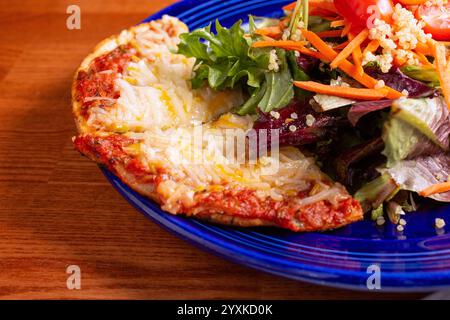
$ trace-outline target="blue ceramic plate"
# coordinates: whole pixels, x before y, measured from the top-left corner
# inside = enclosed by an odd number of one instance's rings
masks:
[[[332,232],[299,234],[276,229],[244,229],[220,226],[168,214],[162,211],[158,205],[135,192],[128,187],[109,171],[104,170],[105,175],[116,189],[132,204],[147,216],[168,230],[199,247],[234,262],[285,277],[318,284],[355,289],[367,290],[367,279],[372,273],[368,266],[379,265],[381,272],[381,289],[388,291],[428,291],[450,286],[450,241],[449,226],[442,232],[437,232],[433,225],[436,217],[445,218],[450,226],[450,205],[442,206],[438,209],[413,213],[406,216],[407,224],[404,233],[398,233],[394,226],[387,224],[384,228],[376,227],[372,221],[363,221]],[[177,3],[150,17],[145,21],[159,18],[164,14],[177,16],[192,29],[202,27],[219,18],[223,25],[229,26],[239,19],[248,20],[248,14],[259,16],[281,16],[281,6],[289,2],[280,0],[213,0],[203,1],[185,0]]]

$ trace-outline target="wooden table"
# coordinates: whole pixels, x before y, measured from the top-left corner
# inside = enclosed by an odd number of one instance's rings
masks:
[[[107,182],[95,164],[82,157],[73,150],[71,139],[75,132],[70,103],[70,89],[73,73],[82,59],[98,41],[140,21],[152,13],[174,2],[170,0],[147,1],[143,0],[99,1],[30,0],[14,1],[0,0],[0,7],[0,180],[0,298],[50,299],[67,298],[171,299],[244,298],[267,299],[377,299],[420,298],[423,294],[404,295],[354,292],[316,286],[280,278],[233,264],[199,250],[163,230],[131,207]],[[66,25],[66,7],[75,3],[81,7],[81,30],[67,30]],[[68,290],[66,286],[66,267],[77,264],[81,270],[81,290]]]

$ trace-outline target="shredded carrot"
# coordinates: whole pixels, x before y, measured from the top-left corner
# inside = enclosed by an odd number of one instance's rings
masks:
[[[281,28],[278,26],[270,26],[268,27],[262,28],[255,30],[255,32],[256,34],[266,36],[277,39],[281,37],[282,33]]]
[[[394,57],[394,62],[397,67],[400,67],[406,64],[407,60],[406,58],[402,57],[401,58],[397,56]]]
[[[361,46],[359,45],[353,50],[352,54],[353,62],[355,65],[355,69],[358,74],[363,75],[364,71],[362,64],[362,59],[363,61]],[[348,36],[349,40],[350,41],[352,41],[354,39],[354,35],[351,33],[350,32]]]
[[[333,2],[334,1],[320,0],[309,0],[309,7],[313,9],[316,8],[320,8],[334,13],[339,14]]]
[[[315,15],[323,17],[325,17],[329,16],[333,14],[338,14],[338,12],[336,8],[333,3],[333,2],[325,0],[310,0],[309,3],[309,9],[310,7],[309,14],[311,15]],[[294,2],[289,4],[282,7],[283,10],[288,11],[294,10],[295,6],[296,6],[296,2]]]
[[[362,64],[363,57],[362,56],[362,52],[360,46],[357,46],[353,52],[352,53],[353,61],[355,65],[356,70],[361,76],[364,74],[364,70]]]
[[[412,5],[420,5],[425,3],[429,0],[396,0],[399,2],[403,5],[409,6]]]
[[[340,37],[341,35],[342,30],[329,30],[325,31],[315,33],[320,37],[323,38],[325,38]]]
[[[285,18],[281,20],[280,19],[279,25],[280,29],[283,29],[287,27],[289,23],[289,19],[290,20],[287,16],[287,18]]]
[[[302,33],[305,37],[323,56],[322,61],[329,62],[333,60],[338,54],[319,37],[314,33],[307,30],[303,30]],[[340,64],[339,68],[357,81],[362,84],[368,88],[374,88],[378,82],[377,80],[371,77],[365,73],[363,75],[359,75],[355,70],[355,66],[347,60],[345,60]],[[400,92],[386,86],[389,92],[387,97],[390,99],[397,99],[403,96]]]
[[[369,34],[369,33],[368,29],[364,29],[352,40],[350,42],[337,56],[331,63],[330,66],[333,69],[337,68],[343,60],[347,59],[367,38]]]
[[[333,47],[334,50],[341,50],[345,48],[349,43],[349,41],[346,41],[342,43]]]
[[[424,197],[427,197],[434,194],[447,192],[450,191],[450,181],[447,182],[434,184],[419,192],[420,195]]]
[[[252,43],[252,47],[259,48],[266,47],[270,47],[291,48],[295,48],[300,47],[304,48],[304,46],[306,43],[306,41],[302,41],[284,40],[277,41],[273,40],[266,40],[262,41],[256,41]],[[296,49],[292,49],[290,50],[294,50]]]
[[[363,56],[364,56],[369,52],[373,53],[379,48],[380,44],[379,40],[373,39],[375,40],[371,40],[366,47],[363,52]]]
[[[357,88],[340,86],[335,86],[327,85],[320,83],[312,81],[294,81],[294,85],[305,90],[310,91],[317,93],[330,95],[353,99],[364,100],[378,100],[384,98],[388,95],[388,91],[386,88],[376,89]]]
[[[432,48],[435,59],[436,67],[438,73],[442,91],[444,95],[445,100],[449,109],[450,109],[450,73],[447,67],[446,56],[446,49],[444,45],[440,44],[433,40],[429,40],[429,43]]]
[[[314,51],[303,46],[307,43],[304,41],[299,41],[285,40],[281,41],[269,40],[265,40],[263,41],[257,41],[252,44],[252,47],[258,48],[267,47],[277,47],[282,48],[286,50],[292,50],[297,51],[306,55],[314,57],[322,60],[325,58],[320,52]]]
[[[416,46],[415,52],[421,53],[425,55],[430,55],[431,53],[429,46],[423,43],[419,42],[418,42]]]
[[[330,25],[333,29],[334,28],[340,27],[345,25],[345,20],[334,20],[336,21],[332,21]]]
[[[348,24],[344,26],[344,28],[340,31],[342,31],[341,33],[341,37],[343,37],[347,36],[351,29],[351,23],[348,23]]]
[[[425,55],[419,52],[414,52],[415,55],[423,65],[428,66],[433,66],[433,64],[431,64]]]
[[[303,54],[314,57],[318,59],[323,60],[325,57],[320,52],[314,51],[310,49],[304,47],[302,48],[295,49],[298,51]]]
[[[283,10],[288,11],[293,10],[295,8],[296,4],[296,2],[292,2],[294,3],[291,3],[282,7]]]
[[[444,45],[445,46],[450,46],[450,41],[437,41],[440,43]]]

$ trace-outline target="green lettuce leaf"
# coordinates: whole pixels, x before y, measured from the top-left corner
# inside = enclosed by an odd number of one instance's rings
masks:
[[[440,85],[438,74],[435,68],[431,67],[417,66],[406,66],[401,68],[401,70],[403,73],[411,78],[424,82],[428,85],[432,87],[439,87]]]
[[[387,167],[392,167],[401,160],[412,159],[419,156],[436,154],[449,150],[450,139],[449,135],[450,131],[450,115],[446,103],[442,97],[428,99],[400,99],[395,101],[392,106],[392,110],[390,118],[385,124],[382,137],[385,143],[385,148],[383,153],[387,158]]]
[[[419,192],[431,185],[445,181],[450,173],[450,155],[449,151],[450,139],[450,113],[442,96],[431,99],[401,99],[394,102],[390,118],[385,124],[383,135],[385,146],[383,153],[387,158],[386,167],[377,169],[383,174],[390,177],[404,190]],[[430,198],[440,201],[450,202],[450,192],[431,195]]]
[[[372,209],[377,209],[382,205],[384,201],[388,200],[394,196],[399,190],[398,186],[392,178],[387,174],[382,174],[382,175],[366,184],[355,193],[354,198],[359,201],[362,207],[364,212],[366,212]]]

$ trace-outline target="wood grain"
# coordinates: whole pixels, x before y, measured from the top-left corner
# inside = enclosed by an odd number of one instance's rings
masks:
[[[194,248],[163,230],[142,216],[114,191],[95,165],[74,151],[70,142],[75,130],[70,109],[70,85],[74,71],[82,59],[98,41],[139,21],[174,1],[109,0],[71,1],[39,0],[12,1],[1,0],[0,6],[0,141],[0,297],[4,299],[116,298],[163,299],[249,298],[262,299],[381,299],[414,298],[424,296],[420,294],[401,295],[353,292],[310,285],[269,275],[230,263]],[[65,28],[66,8],[70,4],[80,4],[82,15],[82,29],[71,31]],[[82,290],[67,290],[65,267],[74,264],[80,266],[82,274]]]

